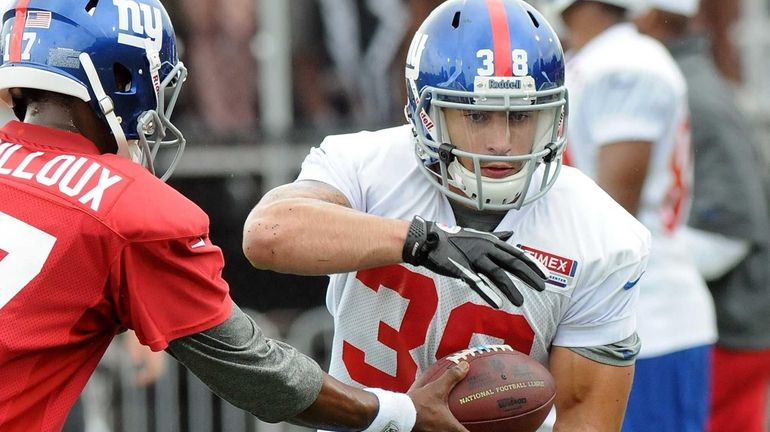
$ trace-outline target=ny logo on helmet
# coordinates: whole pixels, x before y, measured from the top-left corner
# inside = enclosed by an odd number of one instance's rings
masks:
[[[119,12],[119,28],[120,32],[118,38],[119,43],[144,49],[151,48],[156,51],[160,51],[162,47],[163,24],[162,17],[162,13],[160,9],[135,0],[113,0],[113,5],[117,7]]]

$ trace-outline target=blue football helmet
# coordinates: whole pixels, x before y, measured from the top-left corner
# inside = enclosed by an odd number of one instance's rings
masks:
[[[415,148],[422,172],[448,197],[481,210],[507,210],[520,208],[545,194],[555,182],[561,168],[568,114],[567,91],[565,87],[563,50],[556,34],[540,13],[522,0],[448,0],[435,9],[417,31],[409,49],[405,73],[408,98],[405,113],[413,127],[416,143]],[[534,175],[539,166],[544,166],[542,180],[534,193],[526,194]],[[504,118],[507,123],[494,136],[492,119]],[[455,124],[465,121],[475,126],[464,130]]]
[[[2,8],[2,46],[3,60],[0,69],[0,97],[12,107],[9,88],[29,88],[49,91],[76,97],[89,103],[100,119],[107,124],[117,142],[118,154],[130,158],[155,173],[154,159],[161,147],[175,150],[173,159],[163,174],[156,174],[164,180],[170,176],[184,150],[185,140],[180,131],[169,121],[187,73],[186,68],[178,59],[173,27],[163,5],[157,0],[21,0],[4,2]]]

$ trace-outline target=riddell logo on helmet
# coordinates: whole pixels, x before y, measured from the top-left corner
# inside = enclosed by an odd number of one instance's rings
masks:
[[[503,95],[512,93],[521,94],[528,92],[535,91],[535,82],[534,78],[530,76],[518,77],[496,77],[476,76],[474,80],[474,90],[480,92],[494,95],[498,94]]]
[[[490,79],[488,83],[490,89],[503,89],[518,90],[522,88],[522,82],[519,80],[498,80]]]
[[[118,8],[119,16],[119,29],[118,42],[122,44],[128,45],[143,49],[147,48],[151,48],[156,51],[160,51],[162,47],[162,40],[163,28],[162,13],[159,8],[134,0],[113,0],[113,5]]]
[[[429,116],[424,112],[426,111],[420,111],[419,115],[424,127],[431,132],[434,128],[434,124],[431,120]]]

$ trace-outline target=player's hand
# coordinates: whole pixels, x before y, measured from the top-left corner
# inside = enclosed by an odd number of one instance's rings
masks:
[[[495,308],[502,307],[502,300],[492,287],[498,288],[516,307],[523,305],[523,297],[517,286],[506,271],[537,291],[545,290],[546,271],[539,262],[522,250],[505,242],[513,233],[509,231],[492,234],[475,230],[457,227],[448,228],[415,216],[409,228],[402,255],[405,262],[424,267],[438,274],[458,278],[464,281],[488,303]]]
[[[469,369],[468,363],[463,361],[449,368],[438,378],[422,387],[410,389],[408,393],[414,403],[417,413],[416,422],[411,432],[469,432],[454,417],[449,410],[447,402],[449,393],[459,381],[463,380]]]

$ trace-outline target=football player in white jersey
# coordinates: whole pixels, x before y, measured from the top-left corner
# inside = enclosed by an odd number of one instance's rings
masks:
[[[651,231],[653,245],[646,273],[639,285],[639,335],[643,341],[623,431],[695,432],[704,430],[708,404],[708,364],[711,347],[716,335],[713,300],[695,266],[682,229],[689,213],[692,175],[689,114],[684,77],[664,46],[654,39],[640,34],[626,16],[637,7],[638,0],[556,0],[551,2],[563,19],[572,50],[567,53],[567,86],[570,96],[571,120],[568,132],[567,162],[586,173]]]
[[[335,321],[330,374],[349,384],[407,390],[421,372],[444,355],[475,345],[505,343],[547,365],[557,382],[555,423],[559,430],[617,431],[621,425],[640,343],[636,333],[637,282],[644,271],[650,244],[648,231],[583,173],[561,165],[568,114],[562,49],[555,33],[539,12],[520,0],[448,0],[431,13],[413,37],[406,67],[408,125],[383,130],[329,137],[307,156],[297,181],[268,192],[250,214],[244,228],[244,252],[255,267],[302,274],[331,274],[326,303]],[[541,274],[533,260],[545,267]]]

